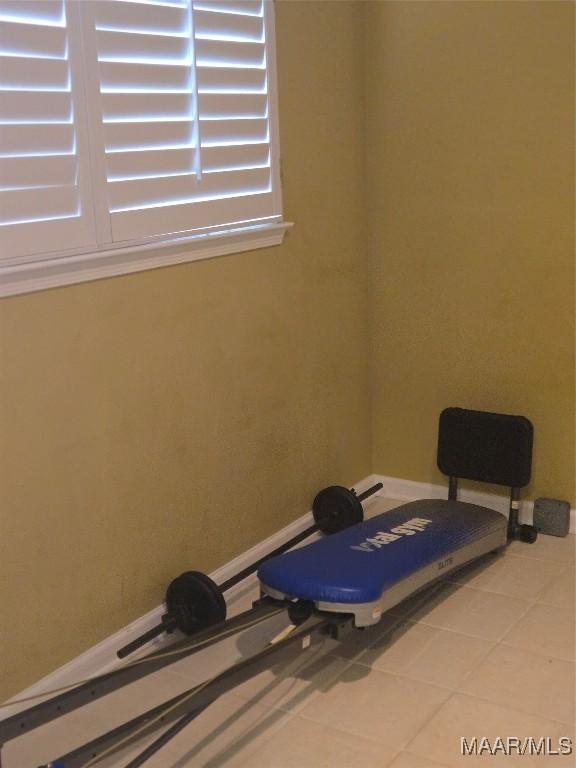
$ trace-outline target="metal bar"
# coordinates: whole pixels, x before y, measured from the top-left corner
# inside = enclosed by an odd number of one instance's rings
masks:
[[[378,482],[357,496],[358,500],[361,502],[365,500],[371,496],[379,490],[383,488],[383,483]]]
[[[254,562],[219,585],[222,594],[252,574],[256,572],[263,563],[276,556],[282,554],[321,529],[318,524],[314,524],[266,555]],[[172,631],[177,624],[176,620],[168,621],[168,614],[163,618],[163,622],[150,630],[145,634],[135,639],[117,651],[118,658],[124,658],[140,648],[152,639],[165,631]],[[361,502],[367,499],[383,487],[382,483],[378,482],[357,496],[355,489],[349,491]]]
[[[314,533],[319,530],[319,525],[313,525],[266,555],[245,568],[220,585],[218,585],[222,593],[239,583],[248,576],[257,571],[261,564],[269,559],[286,551]],[[117,655],[120,659],[124,658],[145,645],[152,639],[166,631],[167,632],[173,631],[177,626],[177,621],[173,618],[169,619],[169,614],[165,614],[162,618],[162,622],[118,650]]]
[[[256,561],[221,584],[219,586],[222,592],[226,591],[240,582],[248,576],[257,571],[260,566],[269,559],[285,552],[314,533],[320,530],[319,525],[315,524],[305,530],[263,557]]]
[[[249,618],[262,621],[278,612],[281,604],[269,598],[264,598],[258,605],[229,620],[181,641],[166,649],[151,654],[134,664],[119,668],[42,702],[26,710],[0,721],[0,745],[19,736],[112,692],[123,686],[159,670],[199,651],[218,641],[222,632],[240,631]]]
[[[225,670],[207,684],[196,686],[112,730],[41,767],[47,768],[51,765],[60,765],[64,768],[82,768],[86,762],[106,753],[114,751],[116,747],[125,746],[135,739],[144,737],[158,728],[182,717],[191,712],[200,712],[221,696],[233,688],[243,683],[267,667],[269,657],[282,648],[301,643],[303,648],[307,648],[334,627],[352,624],[351,616],[336,615],[330,618],[327,614],[318,614],[313,620],[312,626],[306,624],[284,639],[273,645],[268,645],[265,649]],[[170,711],[161,716],[168,708]]]
[[[449,476],[449,490],[448,499],[456,501],[458,492],[458,478],[454,476]]]
[[[89,742],[62,756],[43,764],[38,768],[83,768],[86,763],[101,755],[110,749],[110,753],[116,751],[116,745],[119,749],[121,740],[123,748],[139,738],[143,738],[155,729],[163,726],[178,716],[175,710],[165,717],[160,718],[162,712],[185,697],[185,694],[181,694],[149,710],[141,715],[114,728]],[[140,730],[130,737],[130,730],[135,731],[147,723],[149,723],[149,728]],[[199,714],[207,707],[197,707]],[[179,709],[177,713],[183,716],[183,712]]]
[[[511,539],[515,537],[519,524],[519,489],[512,487],[510,490],[509,515],[508,520],[508,538]]]
[[[182,717],[171,727],[166,731],[157,739],[126,765],[125,768],[138,768],[146,762],[163,747],[168,743],[189,724],[204,711],[206,707],[191,711]]]
[[[162,617],[162,622],[152,628],[145,633],[126,645],[117,652],[117,656],[121,659],[131,654],[138,649],[149,642],[156,637],[165,632],[170,632],[177,628],[177,622],[172,618],[166,618],[168,614]]]
[[[256,572],[261,565],[268,560],[287,551],[297,544],[320,530],[318,523],[313,525],[280,546],[230,578],[226,581],[219,585],[222,592],[226,591],[237,584],[252,573]],[[367,499],[379,490],[383,488],[383,483],[378,482],[357,496],[357,499],[361,502]]]

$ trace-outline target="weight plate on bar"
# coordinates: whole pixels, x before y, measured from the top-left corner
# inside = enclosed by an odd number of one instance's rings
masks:
[[[363,510],[361,502],[349,489],[341,486],[330,486],[319,492],[313,501],[313,513],[315,522],[319,525],[321,531],[326,534],[336,533],[363,521]]]
[[[195,570],[183,573],[171,582],[167,589],[166,596],[166,606],[168,614],[175,620],[178,628],[185,634],[189,635],[226,620],[226,604],[221,591],[214,581],[204,574]]]

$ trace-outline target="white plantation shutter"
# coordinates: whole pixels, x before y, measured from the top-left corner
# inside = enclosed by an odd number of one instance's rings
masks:
[[[272,0],[0,0],[0,296],[280,243],[287,224],[282,224],[275,83],[275,60]],[[159,250],[186,241],[186,251]]]
[[[79,106],[81,87],[77,41],[72,38],[69,10],[63,0],[3,0],[0,4],[0,262],[50,251],[82,248],[94,246],[94,227],[90,202],[86,127]]]
[[[279,196],[274,188],[267,64],[265,2],[249,0],[157,1],[99,0],[93,4],[105,161],[105,190],[113,241],[128,241],[167,233],[204,232],[244,222],[280,221]]]

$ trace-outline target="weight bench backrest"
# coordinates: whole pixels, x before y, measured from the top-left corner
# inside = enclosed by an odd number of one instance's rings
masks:
[[[530,481],[532,456],[533,430],[531,422],[523,416],[514,416],[455,408],[448,408],[441,412],[439,423],[437,462],[440,471],[450,477],[466,479],[518,488],[524,487]]]

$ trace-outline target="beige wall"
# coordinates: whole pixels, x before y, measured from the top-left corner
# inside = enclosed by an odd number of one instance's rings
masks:
[[[397,477],[442,482],[434,461],[438,413],[448,405],[525,414],[535,425],[534,473],[527,496],[549,495],[574,501],[574,296],[573,121],[574,4],[567,2],[451,2],[370,2],[367,15],[367,172],[372,265],[373,422],[374,438],[373,471]]]
[[[328,483],[350,483],[370,473],[366,247],[362,214],[362,18],[357,3],[333,3],[327,16],[325,3],[281,3],[277,11],[285,214],[296,223],[284,246],[4,300],[0,306],[2,371],[0,380],[2,504],[0,520],[0,701],[161,602],[166,583],[185,568],[211,570],[308,510],[313,493]]]

